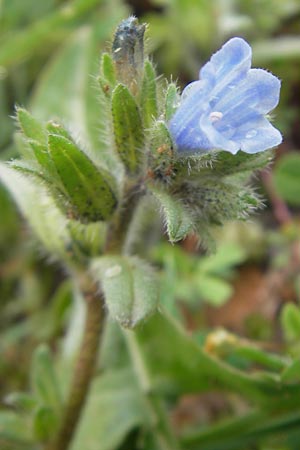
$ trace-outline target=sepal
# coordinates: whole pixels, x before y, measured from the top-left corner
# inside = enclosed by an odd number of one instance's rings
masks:
[[[180,103],[180,96],[178,92],[177,86],[173,83],[170,83],[167,88],[166,90],[165,97],[165,117],[166,121],[169,121],[176,111]]]
[[[149,60],[146,60],[144,66],[144,71],[140,96],[141,114],[142,112],[143,123],[145,128],[150,128],[153,122],[153,120],[157,118],[158,112],[157,96],[156,81],[156,75],[155,70],[152,64]]]
[[[181,240],[185,238],[190,231],[192,231],[193,225],[193,221],[189,213],[185,209],[181,201],[171,196],[167,191],[160,189],[156,187],[151,187],[151,191],[158,201],[161,207],[164,223],[165,223],[169,239],[171,243],[174,243]]]
[[[112,94],[112,113],[115,144],[116,150],[119,156],[126,168],[128,173],[132,175],[136,173],[140,167],[143,160],[143,152],[144,136],[141,118],[137,103],[127,87],[122,84],[118,84]]]
[[[100,75],[98,79],[101,88],[106,97],[110,97],[112,91],[116,85],[117,84],[116,71],[115,65],[113,60],[110,54],[106,53],[103,53],[101,58],[100,67]]]

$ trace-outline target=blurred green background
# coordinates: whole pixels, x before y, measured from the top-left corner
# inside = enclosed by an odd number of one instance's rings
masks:
[[[245,223],[231,223],[216,233],[218,252],[209,256],[195,247],[196,239],[192,235],[176,246],[169,246],[163,237],[148,256],[156,264],[161,276],[161,302],[201,343],[213,327],[223,327],[258,343],[263,347],[296,358],[300,358],[300,250],[300,0],[75,0],[71,1],[53,0],[0,0],[0,157],[5,161],[18,155],[18,136],[13,118],[15,104],[27,107],[38,119],[56,118],[73,130],[79,140],[92,147],[101,117],[95,84],[101,50],[109,50],[114,29],[120,20],[132,14],[147,24],[147,47],[159,73],[177,81],[181,87],[198,77],[199,69],[226,40],[233,36],[244,37],[253,47],[253,66],[268,69],[282,80],[281,102],[272,115],[275,126],[280,129],[284,137],[271,169],[264,172],[254,180],[258,190],[265,199],[265,208]],[[58,348],[70,346],[70,337],[64,338],[72,311],[72,292],[62,268],[48,257],[33,237],[4,189],[0,187],[0,399],[4,407],[9,392],[28,388],[29,368],[33,351],[40,342],[47,342],[54,353]],[[208,422],[225,413],[222,400],[194,396],[182,399],[174,408],[172,417],[177,427]],[[256,448],[264,450],[296,448],[273,437],[259,441]],[[157,237],[154,230],[148,239]]]

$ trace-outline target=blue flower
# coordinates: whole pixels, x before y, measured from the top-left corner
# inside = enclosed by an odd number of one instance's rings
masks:
[[[213,149],[225,150],[235,154],[240,150],[252,154],[271,148],[280,144],[282,140],[280,132],[272,126],[265,115],[279,103],[280,81],[270,73],[261,69],[251,69],[251,47],[242,38],[232,38],[217,52],[212,56],[210,60],[200,71],[200,80],[191,83],[183,90],[181,104],[170,121],[169,128],[179,153],[203,153]]]

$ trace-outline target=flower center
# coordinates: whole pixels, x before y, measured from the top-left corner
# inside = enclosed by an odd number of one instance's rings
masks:
[[[223,115],[223,113],[218,111],[214,111],[210,113],[209,118],[212,123],[216,122],[222,119]]]

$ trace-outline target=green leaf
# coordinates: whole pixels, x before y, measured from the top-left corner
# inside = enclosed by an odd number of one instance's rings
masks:
[[[113,118],[114,134],[116,150],[129,173],[133,174],[137,172],[143,159],[143,139],[144,141],[142,122],[136,101],[128,89],[125,85],[119,84],[114,90],[112,94],[112,114]]]
[[[165,96],[165,115],[166,121],[169,121],[174,114],[179,105],[180,98],[177,87],[174,83],[170,83],[167,88]]]
[[[111,316],[125,327],[131,328],[136,326],[140,322],[155,311],[158,301],[158,292],[156,280],[153,270],[147,263],[136,257],[116,256],[107,256],[93,260],[91,267],[95,280],[100,281],[103,290],[105,295],[105,301],[108,309]]]
[[[41,406],[45,407],[47,410],[50,409],[57,414],[60,413],[62,406],[62,400],[58,382],[54,369],[50,351],[46,345],[41,344],[34,352],[31,371],[31,383],[34,394]]]
[[[300,308],[293,303],[289,303],[284,306],[281,316],[281,323],[285,336],[288,341],[294,341],[299,340],[300,336]]]
[[[22,108],[16,107],[17,118],[20,126],[26,138],[37,142],[42,145],[46,146],[47,142],[47,136],[46,131],[42,124],[36,119],[26,110]]]
[[[65,260],[69,258],[67,250],[70,247],[71,241],[69,233],[67,229],[67,220],[57,207],[55,202],[44,185],[38,182],[34,179],[24,175],[2,163],[0,166],[0,179],[11,193],[18,206],[28,221],[29,224],[39,239],[51,254],[58,255]]]
[[[149,419],[146,415],[146,406],[139,391],[134,373],[129,368],[117,371],[111,371],[102,376],[97,378],[93,383],[91,391],[80,423],[74,441],[71,446],[71,450],[114,450],[120,447],[123,440],[132,429],[148,423]]]
[[[279,194],[283,199],[289,203],[294,206],[300,206],[300,180],[299,176],[300,172],[300,155],[297,153],[291,153],[281,158],[276,165],[273,174],[275,187]]]
[[[153,66],[151,62],[147,60],[144,66],[144,73],[140,95],[140,101],[143,123],[145,128],[149,128],[154,120],[158,114],[157,96],[156,87],[156,74]]]
[[[74,143],[59,135],[49,135],[49,151],[58,173],[70,200],[71,205],[74,209],[73,212],[78,219],[85,221],[93,221],[105,220],[110,218],[117,204],[117,199],[112,188],[112,178],[106,173],[95,166],[85,153],[78,149]]]
[[[50,408],[43,406],[39,406],[35,412],[33,420],[33,426],[35,435],[38,440],[42,441],[46,441],[51,438],[54,434],[56,430],[58,423],[58,419],[53,410]]]
[[[218,359],[204,350],[173,320],[169,317],[165,314],[157,313],[135,331],[138,340],[153,384],[158,390],[173,394],[200,392],[212,389],[216,390],[230,390],[241,393],[245,397],[249,398],[251,402],[264,400],[270,404],[272,400],[278,401],[278,385],[271,377],[267,377],[265,372],[260,375],[249,375]],[[282,395],[289,397],[288,393],[282,385]],[[293,392],[290,398],[297,393]]]
[[[164,217],[164,221],[166,224],[167,231],[170,241],[173,243],[183,239],[193,228],[193,224],[192,220],[182,204],[181,204],[179,200],[175,199],[169,194],[165,191],[161,190],[152,187],[151,190],[160,203],[163,210]]]

